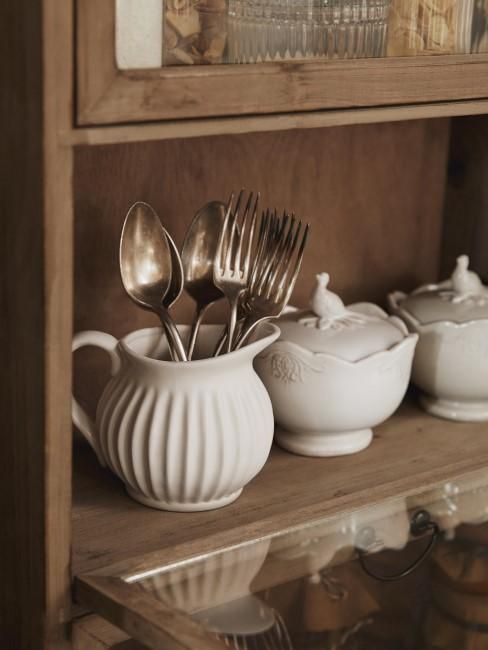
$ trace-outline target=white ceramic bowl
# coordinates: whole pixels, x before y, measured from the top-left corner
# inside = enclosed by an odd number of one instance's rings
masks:
[[[272,444],[274,423],[270,399],[252,364],[253,358],[279,336],[279,329],[273,324],[263,324],[253,342],[237,351],[215,358],[206,358],[213,350],[221,332],[220,326],[202,326],[196,355],[205,358],[180,364],[163,359],[168,356],[166,339],[160,328],[139,330],[118,341],[108,334],[90,331],[77,334],[73,341],[73,351],[87,344],[102,347],[112,359],[112,376],[105,389],[98,405],[95,423],[73,399],[73,421],[94,448],[101,463],[108,466],[124,483],[130,496],[145,505],[164,510],[189,511],[209,510],[227,505],[238,498],[244,486],[260,471],[267,459]],[[189,327],[181,327],[180,331],[187,335]]]
[[[449,419],[463,421],[488,421],[488,364],[486,360],[488,352],[488,319],[479,319],[460,323],[447,320],[441,320],[436,322],[422,323],[407,310],[401,307],[407,296],[403,293],[395,292],[388,297],[390,310],[404,321],[410,331],[419,335],[419,340],[413,364],[412,382],[424,392],[420,399],[423,406],[431,414]]]
[[[405,337],[390,348],[353,362],[325,353],[314,353],[295,343],[279,340],[258,356],[255,361],[255,367],[270,395],[276,420],[279,426],[274,437],[283,448],[298,454],[312,456],[335,456],[355,453],[367,447],[373,438],[372,429],[388,418],[399,406],[408,387],[415,346],[418,338],[416,334],[410,334],[399,320],[395,318]]]

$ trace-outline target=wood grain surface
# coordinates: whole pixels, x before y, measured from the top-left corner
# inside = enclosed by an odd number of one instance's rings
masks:
[[[361,454],[329,459],[299,457],[275,447],[261,473],[249,484],[236,502],[220,510],[193,514],[161,512],[141,506],[126,495],[122,483],[108,471],[99,467],[92,451],[82,442],[75,450],[75,479],[73,521],[73,570],[76,575],[100,571],[104,574],[127,576],[166,565],[190,557],[290,529],[299,525],[392,499],[418,494],[445,482],[455,482],[459,476],[485,468],[488,462],[487,424],[454,423],[430,417],[408,400],[392,418],[377,428],[372,445]]]
[[[0,398],[2,429],[0,436],[0,511],[2,518],[0,540],[0,646],[17,650],[60,650],[68,647],[67,624],[71,617],[70,580],[71,449],[70,412],[72,309],[72,204],[71,189],[72,149],[60,143],[60,133],[66,134],[72,126],[71,4],[58,0],[41,0],[14,2],[7,0],[0,7],[0,22],[6,26],[0,60],[1,91],[0,118],[3,126],[0,170],[2,211],[0,241],[2,266],[0,276],[1,343],[3,351]]]
[[[421,57],[403,57],[392,59],[369,59],[344,61],[289,63],[270,63],[236,66],[201,66],[164,68],[153,70],[114,72],[101,95],[87,98],[80,89],[78,105],[78,126],[112,124],[173,119],[288,113],[298,111],[311,111],[383,106],[405,106],[422,103],[486,99],[488,92],[488,54]],[[94,58],[87,74],[96,75],[100,58]],[[89,52],[90,57],[96,56],[96,48],[92,47]],[[105,48],[112,41],[105,39]],[[84,76],[81,68],[80,77]]]
[[[271,63],[244,65],[175,66],[157,69],[121,71],[115,67],[115,2],[111,0],[77,0],[77,55],[78,89],[77,117],[79,125],[123,123],[172,119],[261,114],[328,109],[342,109],[373,106],[393,106],[430,102],[468,100],[488,97],[488,55],[457,55],[344,60]]]
[[[407,106],[376,107],[284,113],[269,115],[191,119],[187,120],[168,120],[156,122],[88,127],[79,127],[66,134],[66,143],[74,145],[99,145],[209,136],[281,131],[299,129],[314,129],[328,127],[405,121],[410,120],[443,118],[473,115],[483,115],[488,113],[488,100],[463,100],[454,102],[414,103]]]
[[[0,411],[2,418],[2,432],[0,436],[0,467],[2,486],[0,493],[0,511],[2,518],[0,538],[0,637],[3,646],[27,650],[40,648],[43,632],[42,608],[45,586],[44,561],[45,544],[44,491],[44,402],[43,398],[44,378],[43,232],[42,143],[42,97],[41,34],[33,25],[41,22],[41,2],[8,0],[0,5],[0,24],[9,26],[2,37],[0,120],[9,127],[2,132],[2,154],[0,158],[1,200],[0,239],[0,339],[3,355],[0,377]],[[23,19],[29,10],[32,21]],[[20,101],[28,95],[30,102]]]
[[[73,622],[72,637],[73,650],[148,650],[148,647],[130,639],[125,632],[114,626],[104,619],[94,615],[87,615]]]
[[[0,342],[3,350],[0,397],[2,432],[0,436],[0,511],[2,518],[0,541],[0,647],[18,650],[62,649],[67,647],[65,623],[70,617],[70,597],[69,588],[71,449],[69,402],[71,367],[69,356],[72,324],[71,299],[72,219],[71,184],[71,149],[59,145],[59,132],[71,129],[71,5],[60,0],[6,1],[0,5],[0,23],[4,26],[0,56],[2,145],[0,168],[1,202]]]
[[[191,618],[188,614],[168,606],[144,591],[137,585],[131,585],[119,578],[96,576],[83,576],[75,580],[74,593],[76,600],[86,605],[114,624],[123,629],[134,638],[155,650],[225,650],[226,644],[221,641],[200,622]]]
[[[292,300],[299,305],[306,305],[317,271],[328,270],[332,275],[332,288],[340,292],[346,301],[367,300],[383,302],[388,291],[399,288],[409,290],[420,283],[436,279],[439,261],[449,122],[440,120],[222,137],[77,149],[75,164],[75,330],[100,329],[119,337],[141,326],[157,325],[157,318],[133,305],[123,291],[118,272],[118,241],[123,220],[132,201],[147,200],[157,211],[179,245],[195,211],[209,199],[226,199],[231,190],[243,187],[261,190],[263,205],[290,209],[311,223],[312,229],[301,277]],[[82,350],[76,354],[76,392],[93,413],[106,378],[104,353]],[[184,295],[174,313],[178,322],[190,320],[192,303]],[[209,319],[220,321],[225,317],[224,304],[209,314]]]
[[[43,464],[45,473],[44,486],[45,531],[46,547],[43,561],[46,574],[46,586],[43,616],[45,624],[44,645],[50,650],[66,650],[71,647],[68,624],[71,619],[70,563],[71,559],[71,492],[72,478],[70,452],[72,448],[71,423],[71,388],[72,376],[71,347],[73,324],[73,274],[74,258],[73,235],[74,202],[72,182],[74,151],[64,143],[64,135],[73,128],[74,83],[72,62],[74,21],[72,3],[61,0],[43,0],[44,130],[44,202],[43,206],[44,226],[44,254],[45,258],[43,295],[45,324],[45,384],[44,388],[45,410],[45,433],[43,455],[36,458],[30,449],[31,463]]]

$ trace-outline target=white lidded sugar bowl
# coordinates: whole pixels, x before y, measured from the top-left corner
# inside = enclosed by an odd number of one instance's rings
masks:
[[[73,337],[73,351],[83,346],[99,346],[109,354],[112,362],[112,375],[98,403],[95,423],[73,398],[73,422],[91,444],[102,464],[107,466],[123,481],[130,496],[147,506],[165,510],[184,511],[201,511],[222,507],[237,499],[243,488],[261,469],[267,460],[272,443],[274,424],[271,402],[264,386],[253,368],[253,359],[279,336],[279,328],[268,323],[261,326],[251,343],[232,353],[212,358],[212,352],[221,333],[221,326],[202,326],[194,361],[177,363],[169,361],[166,339],[160,328],[138,330],[119,341],[108,334],[94,331],[82,332]],[[181,327],[182,334],[187,337],[189,328]]]
[[[371,303],[358,303],[345,307],[341,299],[328,289],[329,275],[323,272],[317,276],[317,285],[312,298],[312,312],[297,311],[286,315],[279,320],[281,334],[280,339],[257,357],[255,366],[271,397],[276,420],[279,426],[275,434],[278,443],[290,452],[310,456],[335,456],[356,453],[368,447],[372,440],[372,428],[384,421],[398,408],[407,390],[417,335],[409,333],[400,319],[388,316],[383,310]]]
[[[410,331],[419,334],[419,340],[413,364],[412,381],[422,392],[420,400],[425,410],[434,415],[449,419],[463,421],[488,421],[488,288],[483,285],[479,277],[469,269],[469,258],[464,254],[458,258],[456,267],[450,279],[441,283],[423,286],[408,295],[398,291],[388,295],[390,310],[405,322]]]

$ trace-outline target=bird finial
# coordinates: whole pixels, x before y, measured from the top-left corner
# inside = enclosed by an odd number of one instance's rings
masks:
[[[330,276],[327,272],[323,272],[316,275],[316,279],[317,279],[319,285],[324,288],[327,288],[328,285],[330,280]]]
[[[457,263],[458,267],[466,271],[469,267],[469,257],[466,255],[462,255],[457,258]]]

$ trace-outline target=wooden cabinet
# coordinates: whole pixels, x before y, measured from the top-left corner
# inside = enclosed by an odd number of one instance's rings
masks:
[[[70,411],[72,376],[71,340],[73,329],[100,328],[117,335],[151,321],[124,298],[115,264],[120,223],[130,201],[143,198],[155,204],[179,239],[198,204],[224,195],[241,184],[261,189],[267,200],[291,207],[310,219],[315,233],[295,300],[305,301],[315,271],[333,267],[338,288],[347,298],[380,300],[389,288],[412,287],[437,275],[459,252],[472,251],[481,266],[483,231],[476,218],[487,205],[488,145],[488,55],[225,66],[128,71],[117,70],[114,53],[115,1],[107,0],[37,0],[5,0],[0,10],[8,55],[1,58],[3,100],[0,109],[4,131],[0,295],[4,364],[0,382],[3,429],[0,439],[0,510],[6,522],[1,537],[0,636],[3,646],[24,650],[65,650],[90,646],[130,648],[134,643],[96,619],[79,618],[96,611],[139,641],[163,649],[222,646],[199,623],[142,595],[128,578],[139,572],[342,513],[388,498],[399,498],[487,467],[486,425],[456,425],[427,417],[409,402],[380,431],[370,451],[350,459],[321,460],[296,458],[275,449],[268,465],[234,506],[202,516],[158,514],[127,499],[120,484],[100,468],[87,448],[72,441]],[[73,380],[77,392],[92,408],[104,378],[97,358],[77,361]],[[188,304],[177,311],[180,320],[188,318]]]

